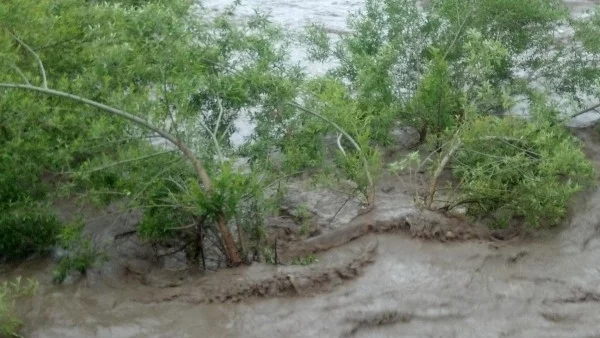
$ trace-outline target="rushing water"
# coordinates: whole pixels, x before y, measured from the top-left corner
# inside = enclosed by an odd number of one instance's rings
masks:
[[[47,261],[30,261],[7,271],[11,275],[33,276],[40,280],[41,288],[38,295],[20,306],[25,323],[25,336],[39,338],[100,337],[105,338],[150,337],[343,337],[351,335],[361,337],[600,337],[600,208],[600,190],[593,190],[582,196],[570,222],[557,231],[538,235],[535,239],[497,246],[478,242],[447,244],[414,240],[402,234],[365,238],[337,251],[329,260],[349,254],[364,241],[378,239],[379,247],[375,263],[367,267],[362,276],[329,292],[317,296],[247,300],[237,304],[193,304],[177,301],[141,303],[134,299],[163,291],[115,273],[116,262],[78,282],[62,286],[53,286],[50,282],[50,266]],[[287,0],[248,1],[242,10],[248,15],[254,7],[270,11],[275,21],[297,31],[310,21],[320,21],[333,30],[344,30],[347,12],[360,8],[363,1]],[[115,218],[109,213],[96,218],[90,226],[99,238],[109,238],[131,225],[115,224]],[[261,269],[250,267],[237,270],[219,272],[210,277],[213,283],[227,285],[263,273]],[[145,270],[148,254],[134,250],[135,243],[123,245],[114,253],[136,263],[129,270]],[[600,143],[590,134],[581,133],[587,141],[589,156],[600,164]],[[592,1],[571,1],[574,11],[579,12],[589,7]],[[221,8],[229,3],[220,0],[206,2],[207,7]],[[302,59],[302,51],[296,50],[297,58]],[[310,69],[317,73],[323,69]]]

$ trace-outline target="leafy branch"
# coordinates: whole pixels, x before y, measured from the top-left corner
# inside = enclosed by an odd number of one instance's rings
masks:
[[[195,155],[193,151],[177,138],[169,133],[155,126],[149,122],[137,116],[113,107],[88,99],[72,94],[56,90],[29,85],[16,84],[12,83],[0,83],[0,88],[11,88],[37,92],[47,95],[65,98],[87,105],[97,108],[107,113],[121,117],[138,125],[146,128],[156,133],[166,139],[178,148],[183,154],[193,165],[195,171],[203,185],[208,194],[212,191],[212,182],[199,158]],[[227,227],[225,217],[220,215],[217,220],[219,230],[225,245],[227,255],[232,264],[236,265],[241,263],[241,259],[235,245],[232,234]]]
[[[37,53],[27,44],[12,32],[11,31],[7,29],[8,33],[34,57],[40,69],[40,71],[42,79],[42,87],[46,89],[48,88],[45,68],[41,59]],[[22,71],[21,73],[17,67],[17,71],[22,75]],[[29,83],[28,82],[24,76],[26,82]]]
[[[207,191],[212,190],[212,184],[210,179],[204,168],[202,163],[192,150],[186,146],[183,142],[171,134],[143,119],[137,116],[124,111],[95,101],[62,91],[30,85],[17,84],[13,83],[0,83],[0,88],[6,88],[21,89],[40,93],[51,96],[66,98],[71,100],[77,102],[97,108],[104,112],[118,116],[154,132],[167,140],[179,149],[187,159],[191,161],[197,174]]]
[[[359,154],[368,181],[369,187],[368,186],[369,191],[367,196],[367,202],[370,207],[373,207],[375,202],[374,183],[370,172],[368,163],[360,146],[347,132],[336,123],[330,119],[312,110],[302,106],[297,103],[292,101],[288,101],[287,104],[300,110],[304,112],[312,115],[324,121],[332,126],[352,144],[355,149]],[[338,140],[338,145],[345,156],[345,153],[339,142],[339,137]]]

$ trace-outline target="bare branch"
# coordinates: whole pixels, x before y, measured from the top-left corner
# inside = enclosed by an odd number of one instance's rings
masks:
[[[464,29],[465,25],[470,18],[471,14],[473,11],[473,9],[471,9],[459,27],[451,43],[444,54],[443,59],[446,59],[451,50],[454,46],[462,34]],[[458,11],[458,7],[457,10],[457,15],[459,14]]]
[[[141,196],[143,192],[144,192],[154,183],[156,179],[171,169],[181,158],[182,157],[179,157],[174,160],[168,163],[167,162],[164,168],[163,168],[147,181],[145,185],[137,192],[135,196],[131,199],[130,204],[132,204],[138,200]]]
[[[425,159],[421,161],[421,163],[417,169],[416,168],[416,172],[420,172],[423,171],[424,168],[428,161],[429,162],[433,156],[434,155],[443,149],[447,144],[448,143],[444,143],[438,147],[429,154]]]
[[[218,132],[223,114],[224,111],[221,100],[218,96],[217,98],[217,102],[219,109],[219,113],[218,117],[213,133],[214,134],[216,135]]]
[[[224,157],[221,149],[219,143],[217,136],[224,111],[221,100],[218,96],[217,98],[217,102],[219,109],[219,113],[217,121],[213,132],[212,133],[212,137],[217,153],[220,158],[220,161],[224,161]]]
[[[170,227],[166,229],[168,230],[183,230],[193,228],[197,226],[196,223],[192,223],[187,225],[176,227]]]
[[[166,252],[161,254],[157,254],[157,258],[168,256],[183,251],[189,247],[189,246],[194,242],[190,241],[188,242],[179,248],[171,251],[170,252]]]
[[[42,78],[42,86],[44,89],[48,89],[47,85],[46,72],[42,62],[38,54],[29,46],[17,36],[13,33],[10,31],[7,32],[29,52],[32,54],[32,55],[36,60],[40,69],[41,74]],[[29,84],[28,81],[27,84]]]
[[[174,130],[176,135],[179,137],[177,133],[179,129],[175,120],[168,97],[168,90],[166,80],[166,76],[163,71],[163,98],[165,105],[165,109],[170,118],[171,124]]]
[[[228,123],[225,129],[219,138],[219,140],[221,143],[229,131],[231,129],[233,125],[233,120],[232,122]]]
[[[334,215],[330,220],[328,224],[328,226],[331,226],[332,223],[336,218],[341,211],[347,204],[351,199],[355,197],[355,195],[349,194],[348,196],[342,204],[338,209]]]
[[[214,145],[215,149],[216,152],[220,162],[224,162],[224,157],[219,144],[219,140],[217,138],[215,134],[204,122],[205,121],[200,120],[199,122],[201,126],[209,135]]]
[[[136,234],[137,234],[137,230],[135,228],[134,230],[130,230],[119,233],[114,236],[114,239],[115,241],[119,239],[132,236]]]

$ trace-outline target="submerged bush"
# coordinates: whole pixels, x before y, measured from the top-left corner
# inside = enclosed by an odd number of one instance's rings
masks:
[[[14,310],[15,304],[18,299],[25,296],[32,295],[36,290],[38,285],[37,281],[29,279],[26,284],[23,284],[20,277],[13,282],[5,282],[0,285],[0,337],[4,338],[15,337],[21,337],[18,333],[19,328],[21,327],[21,323],[15,315]]]
[[[173,224],[159,224],[166,220],[187,220],[189,215],[206,218],[206,229],[217,229],[225,243],[228,258],[238,265],[241,261],[231,230],[237,210],[230,211],[231,193],[241,192],[236,181],[219,180],[223,171],[219,163],[238,154],[229,140],[235,129],[234,121],[244,112],[253,108],[251,118],[267,125],[273,111],[280,108],[283,101],[295,98],[304,75],[299,69],[286,63],[289,54],[287,37],[263,15],[258,13],[241,23],[232,17],[235,5],[220,13],[202,16],[204,9],[193,7],[192,1],[119,1],[55,0],[27,1],[8,0],[0,3],[0,15],[3,19],[0,35],[0,58],[2,93],[0,97],[0,144],[15,144],[13,148],[0,150],[3,159],[32,147],[32,154],[43,154],[42,158],[24,156],[17,166],[7,166],[7,176],[16,177],[23,170],[39,181],[42,173],[49,172],[51,178],[60,178],[60,191],[66,197],[95,202],[100,205],[128,196],[132,207],[147,209],[140,233],[147,238],[163,235],[178,237],[184,230],[162,231]],[[170,187],[158,192],[149,188],[153,182],[170,180],[184,186],[175,197],[182,199],[194,184],[202,192],[194,196],[199,201],[171,200],[175,208],[161,204]],[[78,245],[85,259],[65,258],[59,270],[83,270],[89,262],[86,245]],[[148,146],[148,140],[158,136],[167,139],[183,156],[172,150]],[[74,94],[98,103],[94,105],[67,95],[57,99],[55,91]],[[54,195],[40,194],[35,200],[51,199]],[[178,159],[185,169],[171,166]],[[47,96],[30,95],[29,89]],[[292,114],[293,109],[286,108],[284,114]],[[115,109],[102,109],[104,103]],[[267,127],[265,134],[273,132]]]
[[[521,118],[509,117],[504,118],[490,117],[482,117],[473,120],[465,126],[466,131],[462,135],[463,144],[454,159],[453,172],[460,181],[458,189],[461,195],[455,203],[467,207],[469,214],[476,217],[491,217],[493,226],[506,226],[513,217],[522,217],[528,225],[536,227],[558,224],[565,216],[570,199],[586,185],[592,182],[594,175],[593,167],[581,150],[581,144],[562,127],[547,120],[529,122]]]
[[[428,131],[438,135],[444,128],[453,126],[455,117],[462,115],[466,105],[476,105],[478,114],[499,113],[505,110],[503,96],[519,94],[523,89],[515,84],[514,69],[541,67],[536,62],[552,44],[552,29],[566,19],[569,13],[559,0],[534,0],[525,2],[517,0],[431,0],[424,13],[419,10],[414,0],[368,0],[362,10],[351,16],[348,22],[351,33],[340,37],[339,42],[332,48],[326,39],[322,27],[313,24],[307,32],[312,58],[319,60],[330,59],[340,64],[330,74],[344,82],[359,111],[369,118],[373,139],[381,144],[391,142],[388,133],[397,121],[416,127],[422,134],[420,139],[424,142]],[[488,101],[482,103],[478,96],[483,91],[488,93]],[[532,51],[532,56],[522,56],[527,50]]]

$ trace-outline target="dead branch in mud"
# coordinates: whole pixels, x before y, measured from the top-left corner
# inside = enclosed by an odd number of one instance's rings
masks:
[[[188,241],[188,242],[178,248],[175,249],[161,254],[157,254],[157,256],[155,257],[159,258],[168,256],[173,255],[180,252],[185,250],[193,244],[193,242],[192,241]]]

